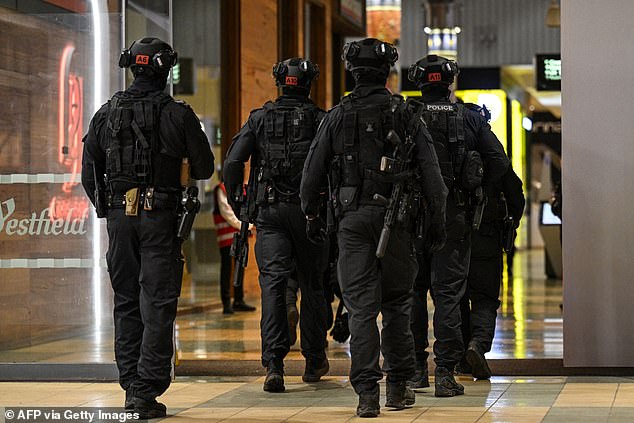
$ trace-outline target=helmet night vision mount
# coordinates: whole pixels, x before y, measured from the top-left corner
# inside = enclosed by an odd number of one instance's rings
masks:
[[[143,73],[145,69],[150,69],[156,73],[161,74],[166,74],[177,62],[178,55],[170,45],[159,39],[154,37],[147,37],[133,42],[129,49],[124,49],[121,53],[119,60],[119,67],[124,68],[130,68],[136,73]]]
[[[408,70],[408,78],[411,82],[415,83],[418,89],[430,84],[438,84],[451,85],[454,81],[455,76],[459,74],[459,69],[457,63],[441,56],[433,55],[428,55],[411,65]]]
[[[302,88],[310,92],[311,82],[319,76],[319,66],[306,59],[296,57],[284,60],[274,65],[272,71],[273,78],[274,78],[278,87],[285,87]]]
[[[367,38],[363,40],[346,43],[343,49],[342,58],[345,62],[346,69],[350,71],[359,70],[375,70],[383,68],[387,65],[388,68],[394,65],[398,58],[398,51],[392,44],[372,38]]]

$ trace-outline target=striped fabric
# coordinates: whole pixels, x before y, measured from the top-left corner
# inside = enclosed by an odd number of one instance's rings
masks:
[[[234,234],[234,233],[239,232],[229,224],[219,212],[219,207],[217,206],[214,212],[213,216],[217,234],[217,241],[220,248],[229,247],[231,246]],[[226,196],[226,189],[223,183],[221,183],[218,188],[222,190]]]

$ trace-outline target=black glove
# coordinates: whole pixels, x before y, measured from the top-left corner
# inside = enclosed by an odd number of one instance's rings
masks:
[[[435,215],[432,219],[430,230],[430,251],[433,253],[440,251],[444,246],[446,242],[447,238],[444,219]]]
[[[313,217],[307,217],[306,232],[308,240],[315,244],[322,244],[327,240],[328,236],[326,229],[326,223],[318,216]]]

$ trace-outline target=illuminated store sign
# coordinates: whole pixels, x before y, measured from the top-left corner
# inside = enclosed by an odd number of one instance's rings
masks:
[[[536,63],[535,67],[536,79],[536,87],[538,91],[561,91],[561,56],[558,54],[540,54],[535,57]]]
[[[14,197],[7,200],[0,202],[0,233],[4,233],[9,236],[14,236],[51,235],[55,236],[64,235],[82,235],[86,234],[85,223],[88,213],[88,208],[84,209],[83,215],[78,215],[74,208],[68,209],[66,215],[62,218],[54,218],[49,207],[37,212],[31,212],[30,217],[22,218],[12,218],[16,210],[16,205]]]
[[[68,216],[76,219],[86,215],[89,208],[89,202],[81,192],[79,195],[71,193],[78,184],[81,169],[82,147],[81,141],[83,128],[83,79],[71,70],[72,57],[76,47],[72,44],[68,44],[63,50],[60,62],[58,81],[59,88],[58,111],[58,161],[73,177],[62,185],[62,195],[53,197],[48,210],[51,220],[64,219]]]

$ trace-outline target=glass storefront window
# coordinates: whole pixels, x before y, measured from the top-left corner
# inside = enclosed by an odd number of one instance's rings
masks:
[[[104,258],[107,246],[104,221],[97,219],[80,183],[82,144],[81,140],[95,111],[115,92],[124,87],[124,74],[117,66],[120,51],[129,38],[152,35],[171,40],[170,1],[129,1],[125,4],[105,0],[67,2],[67,8],[58,7],[47,1],[0,2],[0,97],[4,106],[0,119],[0,362],[93,363],[113,363],[112,295]]]

